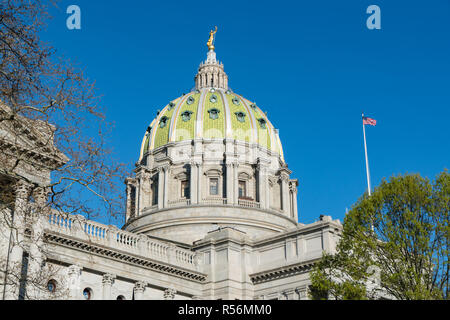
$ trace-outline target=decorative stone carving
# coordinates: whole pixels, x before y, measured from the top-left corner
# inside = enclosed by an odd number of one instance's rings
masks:
[[[164,300],[173,300],[175,297],[175,295],[177,291],[173,288],[167,288],[166,290],[165,288],[164,295]]]
[[[113,274],[107,273],[103,275],[102,280],[102,284],[107,285],[112,285],[114,282],[116,278],[117,277]]]
[[[138,281],[136,282],[135,283],[134,288],[133,288],[135,300],[141,300],[143,299],[143,295],[145,291],[145,289],[147,285],[147,283],[143,281]]]

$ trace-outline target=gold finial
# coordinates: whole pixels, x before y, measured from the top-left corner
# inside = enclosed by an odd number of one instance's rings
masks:
[[[212,29],[210,32],[210,36],[208,41],[207,44],[209,50],[214,50],[215,48],[213,44],[214,40],[214,36],[217,31],[217,26],[215,26],[215,30],[213,31]]]

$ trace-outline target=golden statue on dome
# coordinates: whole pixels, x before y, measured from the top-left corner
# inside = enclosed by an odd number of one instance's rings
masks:
[[[214,36],[217,31],[217,26],[215,26],[215,30],[214,31],[212,30],[210,31],[210,35],[209,39],[207,43],[207,45],[209,49],[210,50],[214,50],[215,48],[213,44],[214,40]]]

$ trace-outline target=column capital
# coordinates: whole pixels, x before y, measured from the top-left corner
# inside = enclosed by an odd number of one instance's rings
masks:
[[[190,166],[192,167],[196,167],[198,168],[201,164],[201,162],[197,161],[190,161]]]
[[[77,276],[81,275],[82,269],[82,267],[78,265],[70,265],[67,272],[69,276]]]
[[[111,285],[113,284],[115,279],[116,279],[116,275],[109,273],[105,273],[107,274],[103,274],[102,283],[107,285]]]
[[[133,185],[135,186],[137,181],[136,180],[136,179],[132,177],[128,177],[125,179],[125,183],[128,185]]]
[[[286,183],[289,182],[289,175],[285,173],[281,173],[279,177],[279,178],[281,181]]]
[[[173,288],[168,288],[164,290],[164,299],[167,300],[173,300],[175,297],[175,295],[177,291]]]
[[[285,292],[279,292],[277,296],[278,296],[278,300],[287,300],[287,296]]]
[[[135,282],[134,286],[134,290],[135,292],[139,292],[143,293],[145,289],[148,284],[146,282],[142,281],[138,281],[136,282]]]

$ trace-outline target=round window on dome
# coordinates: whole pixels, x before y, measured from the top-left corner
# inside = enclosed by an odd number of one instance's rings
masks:
[[[170,102],[168,106],[168,110],[170,110],[176,105],[172,102]]]
[[[209,102],[216,103],[217,101],[217,96],[213,94],[213,96],[212,94],[209,100],[211,101]]]
[[[186,103],[189,105],[193,104],[195,102],[195,98],[191,96],[187,99]]]
[[[257,107],[255,103],[253,103],[249,106],[253,109],[256,110],[256,106]]]
[[[241,122],[245,122],[245,118],[246,114],[244,112],[238,111],[240,112],[235,112],[235,114],[237,118],[238,121]]]
[[[238,98],[234,97],[232,100],[233,104],[238,105],[240,104],[240,102]]]

